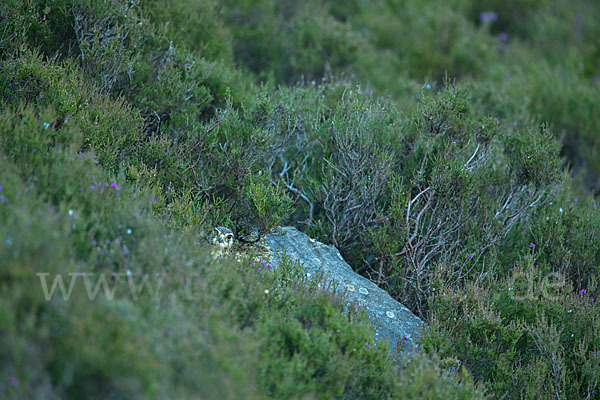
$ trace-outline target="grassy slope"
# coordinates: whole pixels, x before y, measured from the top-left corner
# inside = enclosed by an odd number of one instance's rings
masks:
[[[143,2],[10,1],[1,15],[8,27],[1,35],[0,99],[3,105],[0,120],[0,318],[6,322],[0,330],[3,397],[194,398],[383,398],[480,398],[482,390],[472,383],[471,373],[491,395],[515,398],[596,396],[598,392],[600,335],[592,328],[597,326],[596,283],[600,213],[590,196],[556,173],[555,143],[536,128],[537,121],[550,121],[585,186],[596,188],[598,139],[597,48],[587,39],[596,35],[594,2],[548,4],[541,0],[512,5],[463,1],[425,6],[417,1],[303,3],[260,1]],[[359,271],[369,271],[361,260],[377,256],[390,278],[387,289],[430,320],[422,342],[423,351],[397,371],[383,346],[368,348],[373,336],[364,314],[343,315],[340,301],[302,282],[293,264],[276,273],[247,263],[213,262],[202,244],[210,227],[221,223],[241,229],[249,223],[265,229],[282,221],[301,225],[308,218],[308,204],[288,193],[267,178],[277,176],[288,160],[294,185],[309,195],[315,207],[314,222],[305,228],[313,235],[338,244]],[[415,282],[412,266],[392,256],[405,246],[402,223],[407,201],[428,183],[444,190],[448,215],[467,215],[454,251],[442,250],[416,291],[400,282]],[[37,272],[56,274],[86,272],[95,280],[121,273],[114,300],[89,299],[80,279],[69,301],[45,300]],[[506,185],[521,185],[547,193],[538,207],[524,214],[508,233],[487,221]],[[336,192],[369,204],[370,214],[353,215],[360,221],[343,232],[332,227],[338,211],[325,195]],[[355,154],[368,165],[361,175],[366,189],[344,192],[343,168],[357,168],[345,155]],[[141,284],[141,273],[163,284],[157,297],[147,288],[132,296],[127,271]],[[472,174],[460,170],[477,142],[490,152]],[[470,89],[440,83],[446,73],[469,83]],[[477,254],[475,273],[453,270],[456,261],[472,271],[467,254]],[[543,280],[551,272],[567,279],[551,290]],[[480,23],[480,11],[498,10],[498,21]],[[528,283],[513,271],[528,271],[535,295],[527,295]],[[374,198],[374,171],[383,181]],[[294,87],[300,76],[318,83]],[[328,73],[349,75],[353,80],[332,78]],[[500,232],[504,236],[489,246],[487,240]],[[508,42],[497,37],[507,31]]]

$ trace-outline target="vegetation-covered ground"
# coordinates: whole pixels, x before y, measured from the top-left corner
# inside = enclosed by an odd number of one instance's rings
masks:
[[[600,251],[600,107],[600,4],[593,0],[430,0],[277,1],[273,0],[3,0],[0,17],[0,398],[441,398],[600,398],[600,324],[598,279]],[[257,227],[262,234],[279,225],[293,225],[319,240],[336,245],[356,271],[370,278],[427,322],[417,353],[397,364],[384,342],[375,347],[368,319],[361,310],[345,313],[342,301],[299,274],[299,266],[289,262],[276,272],[266,264],[212,258],[207,242],[214,226],[229,226],[240,236]]]

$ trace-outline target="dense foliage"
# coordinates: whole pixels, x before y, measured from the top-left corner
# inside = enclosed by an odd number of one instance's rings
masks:
[[[198,0],[5,0],[0,11],[0,202],[0,393],[2,398],[474,398],[596,398],[600,397],[599,267],[600,254],[600,211],[594,196],[600,192],[600,41],[600,7],[595,1],[354,0],[350,1]],[[336,245],[356,271],[367,276],[427,322],[417,353],[396,363],[384,342],[375,346],[367,317],[362,311],[346,312],[338,295],[318,289],[320,277],[308,280],[289,259],[279,271],[252,260],[213,259],[206,243],[215,225],[230,226],[239,236],[258,228],[261,235],[282,224],[292,224],[318,240]]]

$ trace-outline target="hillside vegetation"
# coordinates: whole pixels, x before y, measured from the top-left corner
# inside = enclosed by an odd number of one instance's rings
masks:
[[[600,4],[593,0],[432,0],[306,0],[3,0],[0,17],[0,397],[10,399],[261,398],[600,399],[600,325],[598,275],[600,268],[600,84]],[[307,279],[290,259],[279,269],[249,260],[214,259],[208,243],[215,226],[226,226],[242,236],[257,228],[262,235],[281,225],[294,225],[316,239],[336,246],[355,270],[380,285],[427,323],[414,355],[397,360],[385,342],[375,344],[368,318],[362,310],[346,310],[338,294],[318,289],[321,278]]]

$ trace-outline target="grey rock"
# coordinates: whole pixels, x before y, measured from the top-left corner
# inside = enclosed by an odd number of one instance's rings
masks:
[[[304,273],[314,276],[322,271],[328,282],[331,280],[335,282],[346,303],[347,307],[354,303],[365,307],[367,314],[371,319],[375,334],[376,341],[387,338],[390,342],[392,354],[394,354],[398,343],[404,341],[403,353],[411,351],[414,347],[419,328],[423,325],[422,321],[403,305],[391,297],[388,293],[366,278],[354,272],[350,265],[346,263],[337,249],[314,240],[303,233],[292,227],[283,227],[278,234],[268,234],[265,241],[272,253],[270,262],[276,269],[280,264],[280,256],[284,251],[289,259],[299,261],[303,266]]]

